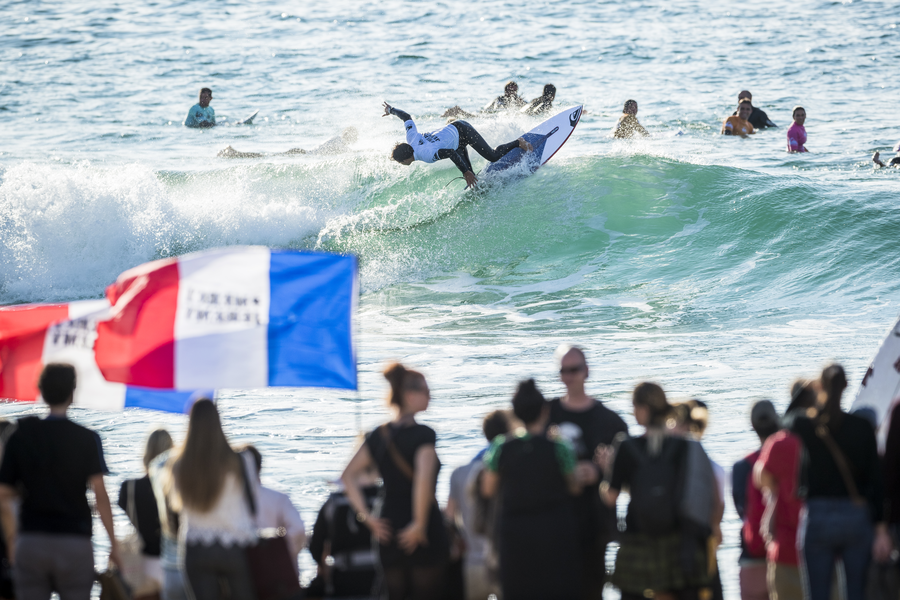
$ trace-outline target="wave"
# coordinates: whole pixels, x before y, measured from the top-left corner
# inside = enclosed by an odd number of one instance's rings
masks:
[[[775,176],[730,167],[698,164],[654,156],[618,153],[558,159],[528,178],[513,175],[475,192],[465,192],[452,167],[419,166],[403,171],[381,159],[358,155],[281,164],[255,163],[197,172],[155,171],[139,164],[116,167],[82,162],[69,165],[20,163],[0,174],[0,304],[95,297],[124,270],[142,262],[220,245],[253,244],[354,253],[361,257],[363,289],[370,292],[393,286],[415,286],[419,295],[451,293],[438,282],[453,277],[457,302],[473,297],[525,305],[540,301],[573,303],[588,310],[618,295],[686,320],[692,311],[775,310],[789,303],[827,304],[832,300],[872,299],[896,290],[897,255],[893,250],[900,217],[887,193],[820,184],[799,175]]]

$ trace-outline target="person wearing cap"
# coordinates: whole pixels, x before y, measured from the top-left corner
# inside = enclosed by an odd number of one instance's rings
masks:
[[[875,152],[872,158],[873,163],[879,168],[890,166],[891,167],[900,167],[900,141],[894,146],[893,151],[897,153],[887,164],[880,160],[880,152]]]
[[[765,111],[754,106],[752,106],[752,95],[748,90],[744,90],[739,93],[738,100],[740,104],[744,100],[751,102],[752,109],[750,115],[747,120],[757,129],[763,129],[769,127],[777,127],[777,125],[769,119]],[[737,109],[733,114],[735,116],[739,115]]]
[[[765,541],[760,532],[760,527],[764,511],[763,495],[760,490],[752,485],[753,469],[761,454],[762,446],[768,438],[779,430],[779,419],[773,404],[768,400],[760,400],[753,404],[750,414],[751,425],[760,440],[760,447],[733,465],[732,473],[732,494],[735,507],[743,523],[741,531],[741,552],[739,560],[739,581],[742,600],[768,600],[766,554]]]
[[[793,109],[792,114],[793,122],[787,132],[787,151],[790,153],[805,153],[809,151],[804,146],[807,140],[807,136],[804,125],[806,117],[806,112],[803,107],[798,106]]]

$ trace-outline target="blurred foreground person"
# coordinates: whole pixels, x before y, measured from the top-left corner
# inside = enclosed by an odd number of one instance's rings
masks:
[[[498,410],[490,413],[483,419],[482,430],[488,442],[488,446],[479,451],[469,463],[454,470],[450,479],[450,491],[445,512],[448,518],[456,523],[462,535],[465,544],[464,571],[465,595],[468,600],[485,600],[491,594],[499,595],[499,583],[496,579],[495,566],[488,555],[490,542],[487,536],[478,532],[477,496],[479,476],[484,470],[484,457],[494,439],[509,432],[509,421],[505,412]]]
[[[306,540],[305,525],[300,514],[287,495],[267,487],[261,485],[260,476],[262,465],[262,455],[254,445],[249,445],[244,448],[253,458],[256,469],[259,484],[256,522],[258,529],[283,529],[284,531],[292,563],[299,577],[299,567],[296,561],[300,552],[305,546]]]
[[[374,588],[377,578],[378,557],[372,546],[372,539],[369,529],[357,519],[357,514],[350,504],[343,489],[339,489],[330,495],[320,510],[309,543],[309,550],[317,565],[317,574],[306,590],[306,598],[336,598],[347,597],[364,598],[375,594]],[[377,470],[374,466],[361,472],[357,480],[369,513],[373,510],[381,489]]]
[[[613,507],[621,491],[626,488],[630,493],[625,532],[622,537],[611,582],[621,590],[623,600],[636,600],[644,598],[673,599],[711,598],[712,568],[708,542],[718,511],[716,485],[710,462],[699,444],[668,432],[668,423],[673,420],[673,410],[660,386],[647,382],[638,385],[633,392],[634,417],[645,430],[644,435],[634,438],[620,437],[613,453],[601,452],[600,463],[609,464],[607,479],[601,486],[601,493],[608,506]]]
[[[742,521],[740,536],[741,554],[739,560],[739,580],[742,600],[767,600],[769,596],[766,578],[766,555],[765,540],[760,531],[765,506],[762,493],[753,484],[753,470],[759,459],[762,451],[761,447],[735,463],[732,469],[732,496],[736,510]],[[753,404],[750,415],[751,426],[762,444],[779,430],[778,416],[772,403],[766,399]]]
[[[561,382],[566,386],[566,395],[550,402],[550,423],[554,431],[571,445],[577,458],[575,473],[581,489],[575,501],[576,515],[579,521],[578,532],[582,562],[582,599],[587,600],[601,600],[606,577],[605,548],[618,534],[615,510],[605,505],[600,498],[599,485],[606,474],[594,460],[599,449],[610,447],[617,435],[627,433],[627,426],[621,418],[601,402],[586,394],[585,385],[590,373],[583,349],[562,344],[554,353]]]
[[[386,368],[384,375],[390,384],[390,405],[395,411],[395,418],[369,433],[341,476],[347,496],[357,515],[357,519],[368,527],[379,543],[379,555],[389,600],[432,600],[439,597],[443,589],[449,556],[449,541],[435,497],[435,488],[440,465],[435,449],[436,433],[429,427],[416,423],[415,414],[427,410],[430,399],[430,391],[423,375],[396,363]],[[360,483],[360,474],[375,466],[381,474],[384,482],[384,502],[379,516],[373,513],[366,502]]]
[[[111,543],[110,562],[119,565],[118,546],[114,534],[112,512],[103,477],[107,471],[100,438],[96,433],[68,420],[67,411],[72,402],[76,383],[76,370],[69,364],[50,363],[43,368],[38,384],[42,398],[51,408],[46,418],[28,417],[19,420],[17,428],[8,441],[0,468],[0,514],[8,548],[16,550],[10,556],[14,569],[16,598],[24,600],[49,600],[55,590],[63,600],[89,600],[95,577],[92,537],[92,512],[86,496],[87,488],[93,490],[96,508]],[[17,521],[14,516],[13,501],[22,498]]]
[[[534,380],[530,379],[520,383],[512,401],[514,414],[526,426],[509,436],[497,436],[484,459],[486,471],[482,477],[481,491],[486,497],[500,494],[499,533],[500,580],[503,600],[577,600],[581,595],[581,550],[577,535],[578,521],[575,512],[574,496],[582,491],[575,474],[575,456],[568,444],[561,440],[549,439],[545,434],[549,416],[549,405],[536,387]]]
[[[156,429],[148,436],[143,457],[145,477],[123,481],[119,491],[118,505],[127,515],[131,523],[139,533],[143,546],[141,550],[144,560],[144,573],[145,581],[142,589],[134,590],[135,600],[146,597],[151,598],[156,597],[163,585],[164,578],[160,559],[161,551],[161,528],[159,512],[149,474],[150,463],[161,454],[171,449],[173,444],[170,434],[164,429]]]
[[[246,548],[257,542],[257,529],[247,501],[245,483],[249,486],[257,500],[259,496],[254,464],[248,453],[241,455],[232,449],[223,431],[216,406],[210,399],[199,399],[191,408],[187,434],[183,445],[172,460],[169,493],[173,495],[173,507],[180,512],[180,549],[184,557],[184,572],[188,590],[195,600],[218,600],[226,598],[233,600],[255,600],[255,591],[246,556]],[[251,481],[245,482],[243,472],[251,473]],[[228,596],[223,594],[223,587],[230,591]]]
[[[802,417],[795,420],[792,431],[802,440],[809,458],[804,474],[807,490],[806,510],[801,520],[798,544],[802,559],[804,597],[810,600],[826,600],[830,597],[835,561],[842,558],[846,577],[846,600],[864,600],[866,576],[872,558],[884,563],[890,555],[891,544],[884,518],[883,479],[874,431],[865,419],[842,411],[840,404],[843,392],[847,385],[845,372],[840,365],[831,365],[823,371],[820,381],[821,391],[817,404],[818,414],[813,418]]]

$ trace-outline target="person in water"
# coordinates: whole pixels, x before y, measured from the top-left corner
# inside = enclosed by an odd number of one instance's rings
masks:
[[[488,161],[495,162],[516,148],[520,148],[526,152],[534,149],[523,137],[492,149],[478,132],[466,121],[455,121],[436,131],[420,134],[409,114],[393,107],[385,102],[383,116],[394,115],[401,119],[405,125],[407,143],[397,143],[392,152],[392,159],[408,167],[416,160],[431,163],[441,159],[449,158],[463,174],[468,188],[477,182],[468,155],[467,146],[471,146],[479,154]]]
[[[872,158],[873,163],[878,167],[900,167],[900,141],[894,146],[893,151],[898,154],[890,160],[887,164],[880,160],[880,152],[875,152]]]
[[[316,148],[308,151],[300,148],[293,148],[285,152],[275,153],[244,152],[238,151],[229,145],[225,148],[217,153],[217,157],[224,158],[262,158],[268,156],[291,155],[301,154],[320,155],[332,155],[344,153],[351,150],[350,146],[358,140],[358,132],[356,128],[351,126],[344,129],[339,136],[333,137]]]
[[[527,101],[522,98],[518,95],[518,84],[514,81],[510,81],[505,85],[503,95],[497,97],[480,111],[483,114],[489,114],[501,112],[507,110],[518,109],[526,105]],[[450,108],[441,115],[442,118],[456,119],[463,118],[472,118],[477,115],[468,112],[457,105]]]
[[[650,135],[640,124],[637,119],[638,105],[635,100],[627,100],[624,105],[623,112],[619,119],[613,134],[614,137],[620,139],[626,139],[634,137],[638,135],[644,137]]]
[[[766,112],[754,106],[748,120],[756,129],[763,129],[769,127],[777,127],[777,125],[769,119]],[[739,93],[738,99],[739,103],[745,99],[751,102],[752,107],[752,94],[748,91],[744,90]],[[737,116],[737,110],[732,116]]]
[[[211,89],[203,87],[200,91],[198,103],[191,107],[183,123],[184,127],[197,128],[207,128],[214,127],[216,124],[214,108],[209,105],[213,97]]]
[[[723,124],[721,135],[738,135],[745,138],[749,135],[755,133],[753,125],[748,120],[752,110],[752,105],[749,100],[745,99],[740,101],[736,112],[736,116],[727,117]]]
[[[556,87],[551,84],[546,84],[543,89],[542,95],[532,101],[521,111],[529,115],[538,116],[544,114],[552,109],[552,104],[556,94]]]
[[[787,151],[793,153],[805,153],[809,151],[805,147],[805,143],[807,139],[807,135],[804,126],[806,115],[805,108],[798,106],[793,109],[792,113],[793,123],[787,131]]]

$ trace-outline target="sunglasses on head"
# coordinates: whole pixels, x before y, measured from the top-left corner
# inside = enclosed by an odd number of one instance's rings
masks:
[[[583,365],[577,365],[579,366],[568,367],[564,367],[559,370],[560,375],[574,374],[581,371],[586,367]]]

